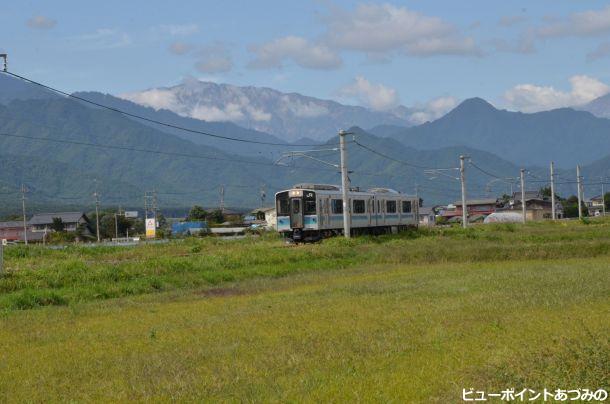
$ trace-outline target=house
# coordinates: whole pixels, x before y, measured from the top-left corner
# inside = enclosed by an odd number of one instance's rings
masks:
[[[423,207],[419,208],[419,225],[424,226],[434,226],[435,224],[435,219],[436,215],[433,208],[427,207]]]
[[[52,226],[54,218],[60,218],[64,226],[64,231],[69,232],[75,232],[80,225],[86,234],[91,234],[90,222],[87,216],[81,212],[59,212],[57,213],[43,213],[34,215],[29,221],[28,224],[34,233],[47,233],[53,231]]]
[[[468,216],[486,216],[496,211],[500,206],[497,199],[488,198],[490,199],[479,199],[467,200],[466,203]],[[455,203],[448,206],[442,213],[443,216],[449,219],[455,217],[462,217],[462,201],[456,201]]]
[[[588,210],[589,216],[602,216],[604,212],[604,199],[603,195],[598,195],[584,202]]]
[[[526,219],[532,221],[547,219],[552,219],[552,202],[550,198],[542,195],[539,191],[525,191]],[[510,210],[522,212],[522,196],[521,192],[515,192],[502,210]],[[563,218],[563,207],[559,200],[555,198],[556,214],[557,218]]]
[[[13,241],[25,241],[24,234],[24,228],[23,221],[7,221],[3,222],[0,222],[0,240]],[[26,223],[27,234],[27,238],[29,242],[36,242],[41,241],[44,234],[38,233],[34,233],[29,225]]]
[[[277,224],[276,222],[277,216],[275,207],[268,207],[256,209],[251,212],[258,220],[264,220],[266,224],[266,228],[271,229],[275,229]]]

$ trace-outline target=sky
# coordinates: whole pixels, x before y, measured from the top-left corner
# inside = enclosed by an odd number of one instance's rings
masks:
[[[467,97],[482,97],[498,107],[529,112],[583,104],[610,91],[610,3],[596,0],[578,1],[543,0],[533,1],[448,0],[367,2],[334,0],[290,1],[179,1],[108,0],[101,2],[56,0],[4,2],[0,5],[0,50],[9,54],[9,70],[68,91],[94,90],[114,94],[128,93],[155,87],[175,85],[190,77],[229,84],[260,86],[384,110],[400,105],[416,106],[432,115],[445,112]]]

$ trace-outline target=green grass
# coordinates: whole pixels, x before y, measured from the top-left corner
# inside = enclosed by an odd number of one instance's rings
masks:
[[[511,388],[607,388],[610,384],[610,222],[591,221],[590,225],[578,222],[431,230],[377,238],[331,239],[320,244],[293,247],[273,238],[232,241],[205,239],[127,249],[70,248],[62,251],[9,249],[6,258],[10,275],[0,280],[2,313],[0,317],[0,401],[156,401],[301,402],[461,402],[461,389],[472,387],[489,391]]]
[[[236,282],[255,277],[277,277],[307,271],[337,269],[366,264],[414,264],[448,262],[472,262],[508,260],[591,257],[610,254],[610,222],[595,222],[588,225],[573,222],[554,224],[534,224],[524,227],[512,225],[480,226],[464,230],[460,228],[412,231],[397,236],[361,237],[348,240],[336,237],[314,245],[286,246],[278,237],[252,238],[236,241],[226,241],[215,238],[197,239],[129,248],[111,247],[94,248],[86,247],[71,247],[64,250],[51,250],[40,247],[15,247],[5,250],[7,273],[0,280],[0,310],[26,309],[46,305],[65,305],[80,302],[167,291],[211,287],[228,282]]]

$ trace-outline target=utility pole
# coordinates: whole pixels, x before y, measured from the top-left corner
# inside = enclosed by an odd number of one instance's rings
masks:
[[[420,203],[419,192],[419,187],[417,183],[415,185],[415,189],[416,205],[414,208],[416,222],[419,226],[419,207]]]
[[[604,186],[604,178],[602,177],[600,177],[601,185],[601,189],[602,207],[602,211],[604,218],[606,215],[605,201]]]
[[[223,183],[220,187],[220,209],[221,213],[224,213],[224,200],[225,188]]]
[[[551,186],[551,190],[552,216],[552,220],[556,220],[556,203],[555,198],[554,177],[554,164],[552,161],[550,164],[550,170]]]
[[[520,172],[520,181],[521,191],[522,213],[522,221],[525,225],[526,221],[526,210],[525,189],[525,169],[521,167]]]
[[[101,240],[100,235],[100,228],[99,207],[100,204],[99,199],[99,194],[97,188],[97,181],[96,179],[94,180],[95,186],[95,190],[94,195],[95,199],[96,217],[96,231],[97,241],[99,244]]]
[[[261,205],[261,209],[264,208],[265,199],[266,197],[266,193],[265,184],[263,184],[260,189],[260,195]]]
[[[23,183],[21,188],[22,198],[22,206],[23,222],[24,238],[24,242],[27,247],[28,243],[27,230],[26,207],[26,203],[25,205],[26,198],[25,193],[26,195],[27,190],[24,184]]]
[[[121,213],[121,209],[119,205],[118,212],[117,214],[116,212],[114,216],[115,220],[115,239],[118,239],[118,217]]]
[[[578,209],[579,219],[582,219],[583,216],[582,211],[582,179],[580,173],[580,165],[577,165],[576,169],[577,173],[577,184],[578,190],[577,188],[578,204]]]
[[[340,164],[342,183],[342,196],[344,231],[345,238],[351,238],[350,208],[350,205],[348,197],[348,192],[350,186],[347,165],[347,154],[345,137],[348,133],[343,130],[339,130],[340,144]]]
[[[460,155],[460,179],[461,185],[462,207],[462,227],[467,229],[468,225],[468,214],[466,200],[466,194],[465,171],[465,160],[468,156]]]

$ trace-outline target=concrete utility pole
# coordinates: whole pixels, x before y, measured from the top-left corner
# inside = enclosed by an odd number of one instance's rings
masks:
[[[96,217],[96,231],[97,241],[99,244],[101,240],[100,235],[100,228],[99,207],[99,203],[100,205],[99,198],[99,194],[97,190],[97,180],[94,180],[95,186],[95,190],[94,195],[95,199]]]
[[[350,217],[350,205],[348,197],[349,186],[350,188],[347,165],[347,154],[345,137],[348,133],[343,130],[339,131],[340,143],[340,165],[342,181],[342,194],[343,214],[344,234],[345,238],[351,238]]]
[[[468,223],[468,216],[466,200],[466,195],[465,172],[465,159],[468,156],[460,155],[460,179],[461,185],[462,207],[462,227],[467,229]]]
[[[416,202],[417,200],[416,205],[414,208],[415,209],[414,211],[415,215],[416,223],[419,224],[419,206],[420,202],[419,193],[419,187],[417,183],[415,185],[415,190]]]
[[[556,203],[555,198],[554,177],[554,164],[552,161],[550,164],[550,168],[551,188],[552,216],[552,220],[556,220]]]
[[[260,196],[261,204],[261,208],[265,208],[264,207],[266,196],[266,192],[265,188],[266,188],[265,184],[263,184],[260,189]]]
[[[522,221],[525,225],[526,221],[526,210],[525,189],[525,169],[522,168],[520,171],[520,178],[521,192],[522,212]]]
[[[580,173],[580,165],[577,165],[576,169],[577,173],[577,187],[578,205],[578,209],[579,219],[582,219],[583,216],[582,211],[582,183],[582,179]]]
[[[221,213],[224,213],[224,198],[225,190],[224,185],[221,185],[220,188],[220,209]]]
[[[115,222],[115,239],[118,239],[118,216],[122,215],[121,214],[121,208],[119,205],[118,211],[119,212],[114,214]]]
[[[22,198],[22,206],[23,222],[24,238],[24,242],[27,247],[28,244],[27,227],[26,211],[26,207],[25,203],[26,199],[25,193],[26,195],[27,190],[24,184],[23,183],[21,188]]]
[[[605,201],[604,190],[604,178],[602,177],[600,177],[601,185],[601,189],[602,207],[602,211],[604,218],[606,215]]]

